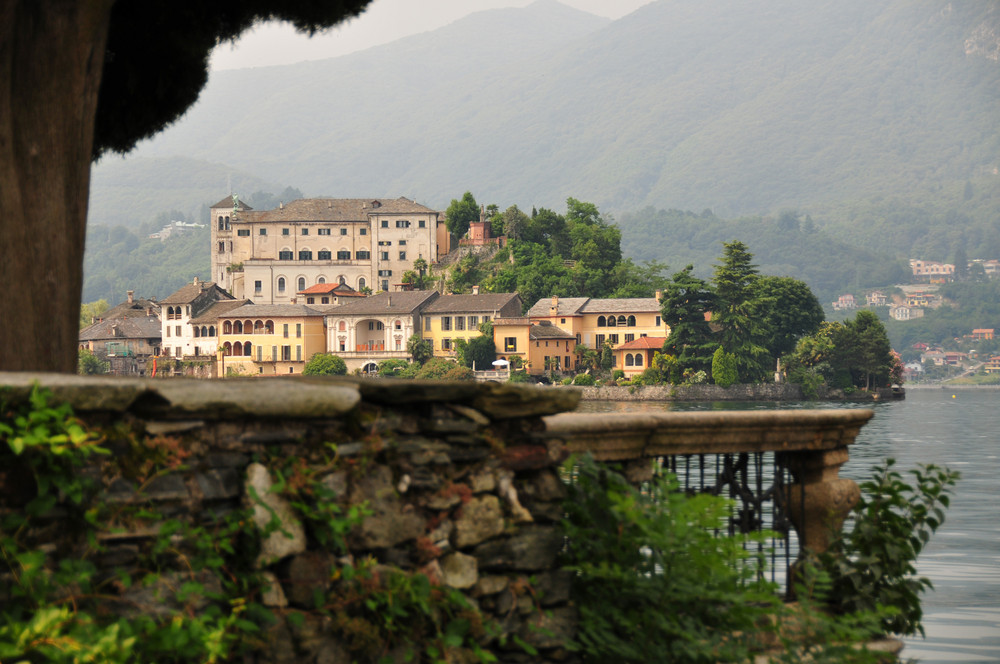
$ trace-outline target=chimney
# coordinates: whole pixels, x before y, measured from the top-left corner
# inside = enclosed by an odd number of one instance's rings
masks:
[[[283,211],[284,204],[283,206],[283,201],[279,201],[279,209],[282,209]]]
[[[199,277],[195,276],[193,279],[193,285],[197,286],[198,284],[199,286]]]
[[[475,295],[479,295],[479,285],[474,285],[472,288],[472,294]]]
[[[290,304],[294,304],[293,305],[297,303],[297,296],[292,296],[290,300]]]
[[[127,293],[127,301],[129,305],[134,304],[134,291],[132,290],[128,290]]]
[[[387,299],[387,308],[391,308],[391,296],[388,296]]]
[[[552,296],[550,310],[550,316],[558,316],[558,296]]]

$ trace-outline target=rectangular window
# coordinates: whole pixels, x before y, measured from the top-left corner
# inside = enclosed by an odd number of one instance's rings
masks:
[[[350,260],[350,250],[339,250],[337,253],[337,260]]]
[[[566,318],[561,318],[561,324],[566,324]]]
[[[256,361],[258,362],[262,362],[263,360],[263,347],[259,345],[256,348]]]
[[[254,285],[254,287],[255,293],[259,295],[262,291],[262,281],[258,280],[255,280]]]
[[[380,253],[380,259],[384,261],[390,260],[389,259],[389,252],[385,251],[381,252]]]
[[[421,228],[425,228],[426,226],[426,221],[424,220],[419,220],[418,223],[418,227]]]
[[[297,344],[296,349],[296,361],[302,361],[302,346]]]
[[[451,350],[452,344],[451,342],[452,340],[448,338],[444,338],[443,340],[442,338],[442,350],[449,351]]]
[[[504,344],[504,352],[506,353],[517,352],[517,337],[505,337]]]
[[[176,326],[175,327],[175,336],[179,337],[182,336],[181,327],[182,326],[178,325]]]
[[[218,253],[224,253],[225,249],[225,245],[224,241],[220,241],[219,243],[218,241]]]
[[[455,316],[455,329],[459,331],[464,331],[465,327],[465,316]]]
[[[321,228],[317,230],[317,234],[321,236],[327,236],[331,235],[331,229],[327,228]]]
[[[432,328],[431,320],[432,320],[430,316],[424,318],[424,330],[429,332]]]
[[[283,337],[285,338],[289,338],[289,324],[283,324]]]
[[[346,351],[346,341],[342,339],[339,342],[339,350],[342,352]]]
[[[625,343],[629,342],[634,341],[635,335],[631,333],[624,335],[624,339]]]
[[[406,260],[406,252],[404,251],[400,251],[399,254],[399,260],[403,261]]]
[[[302,336],[302,324],[300,323],[296,323],[296,338],[301,338]]]
[[[389,290],[389,281],[385,279],[381,281],[381,288],[384,292]]]
[[[440,320],[441,320],[441,331],[449,331],[452,329],[451,324],[451,316],[442,316]]]
[[[293,260],[293,252],[290,250],[283,250],[279,252],[279,260]]]
[[[381,223],[381,228],[387,228],[389,227],[388,222],[388,220],[382,220]]]
[[[266,236],[267,234],[267,229],[265,228],[260,228],[259,231],[259,235],[262,236]]]
[[[288,228],[283,228],[282,231],[282,235],[285,236],[289,236],[290,234],[290,229]]]
[[[605,335],[601,334],[595,335],[595,349],[600,349],[604,346],[605,340]]]
[[[317,251],[317,260],[331,260],[333,254],[329,251]]]
[[[392,241],[384,240],[378,242],[378,246],[390,246],[392,245]]]
[[[378,272],[378,276],[383,277],[393,276],[392,275],[392,271],[390,270],[379,270]]]
[[[468,320],[469,330],[475,329],[478,327],[479,321],[478,316],[469,316]]]
[[[359,234],[362,236],[366,236],[367,234],[367,228],[362,228],[359,230]]]
[[[183,353],[182,347],[176,347],[175,350],[175,357],[179,358],[182,357],[182,353]]]
[[[661,324],[661,316],[657,315],[655,319],[655,324],[658,328]]]
[[[312,250],[300,250],[297,258],[301,261],[308,261],[312,260]]]
[[[309,235],[309,229],[307,228],[301,228],[301,235],[305,236]]]
[[[357,251],[355,255],[357,260],[370,260],[370,252],[365,250],[360,250],[362,251]]]
[[[282,361],[291,361],[291,347],[286,345],[281,347],[282,353]]]
[[[236,234],[240,237],[249,237],[250,235],[250,229],[238,229]]]
[[[483,318],[483,322],[487,322],[490,321],[490,316],[488,315],[484,315]]]
[[[614,346],[618,345],[619,341],[619,335],[617,334],[610,334],[608,337],[610,343]]]
[[[341,228],[339,229],[341,237],[342,236],[346,236],[348,233],[347,229],[345,228]]]
[[[166,326],[165,330],[166,332],[166,337],[170,337],[171,335],[171,328],[170,326]]]
[[[409,228],[411,223],[407,220],[397,220],[396,223],[396,228]]]
[[[398,245],[401,246],[406,246],[407,242],[405,239],[403,239],[398,241]]]
[[[271,362],[277,360],[278,355],[277,350],[277,346],[272,346],[270,358]]]

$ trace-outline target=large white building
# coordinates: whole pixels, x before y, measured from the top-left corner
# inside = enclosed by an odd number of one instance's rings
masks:
[[[275,210],[255,211],[232,195],[212,206],[212,275],[218,284],[239,299],[248,298],[259,304],[291,303],[298,292],[321,283],[344,283],[357,290],[388,291],[400,284],[403,272],[412,269],[415,260],[422,258],[429,264],[437,263],[439,254],[447,253],[449,239],[445,225],[438,212],[403,197],[395,199],[302,199],[279,205]]]

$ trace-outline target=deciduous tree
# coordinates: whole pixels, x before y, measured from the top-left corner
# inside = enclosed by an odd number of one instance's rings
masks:
[[[480,211],[479,206],[472,193],[467,191],[463,195],[461,199],[453,199],[446,210],[446,226],[449,232],[460,237],[466,234],[472,222],[479,221],[480,215]]]

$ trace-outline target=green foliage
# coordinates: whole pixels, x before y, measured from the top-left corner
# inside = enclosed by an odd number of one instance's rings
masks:
[[[735,356],[727,352],[720,346],[713,355],[712,368],[712,376],[714,383],[721,387],[726,388],[737,382],[738,378],[737,364]]]
[[[814,333],[825,320],[824,310],[810,288],[805,282],[789,277],[759,276],[756,280],[753,296],[762,306],[761,320],[768,331],[764,344],[772,361],[790,352],[794,349],[798,339],[805,335]]]
[[[411,363],[405,360],[390,358],[379,363],[378,368],[378,376],[383,378],[392,377],[408,377],[407,374],[410,373]]]
[[[481,335],[467,340],[459,338],[455,340],[456,360],[462,366],[481,371],[492,369],[492,362],[496,360],[496,350],[492,335]]]
[[[889,607],[894,611],[881,619],[882,632],[907,635],[924,634],[919,594],[933,587],[929,579],[917,576],[916,559],[933,534],[944,521],[952,490],[959,478],[959,473],[931,464],[908,471],[916,483],[908,484],[894,467],[894,459],[889,459],[872,469],[872,478],[861,484],[862,497],[853,510],[849,528],[841,532],[827,551],[818,557],[818,564],[829,573],[833,583],[829,599],[839,613],[853,613]]]
[[[460,237],[466,234],[472,222],[479,221],[480,215],[480,208],[471,192],[465,192],[460,200],[453,199],[445,212],[447,229],[452,234]]]
[[[509,377],[508,382],[513,383],[518,383],[523,384],[532,382],[530,377],[526,371],[512,371]]]
[[[706,282],[693,276],[693,265],[688,266],[673,275],[664,292],[661,302],[662,319],[671,329],[663,348],[663,353],[671,355],[676,359],[670,378],[672,382],[679,383],[684,371],[704,371],[709,368],[716,344],[709,324],[705,319],[706,313],[713,311],[715,304],[714,294]]]
[[[337,355],[330,353],[316,353],[306,364],[302,371],[302,375],[345,375],[347,372],[347,367],[345,361]]]
[[[96,301],[81,304],[80,317],[80,328],[82,329],[90,325],[105,312],[111,307],[106,299],[100,299]]]
[[[719,340],[726,352],[734,356],[739,380],[744,383],[760,382],[767,373],[770,358],[765,346],[770,332],[762,316],[767,303],[761,300],[756,291],[758,276],[757,266],[751,263],[753,258],[745,244],[739,241],[723,243],[724,253],[716,267],[713,278],[715,305],[713,309],[712,323],[720,327]]]
[[[687,496],[678,490],[676,479],[669,475],[653,482],[644,492],[632,487],[622,476],[586,457],[567,470],[573,477],[564,506],[567,517],[563,523],[569,543],[565,564],[578,576],[572,590],[580,619],[577,646],[587,662],[703,662],[744,661],[757,646],[765,616],[780,607],[774,589],[755,575],[763,562],[750,555],[744,547],[751,537],[725,535],[728,501],[706,494]]]
[[[583,373],[575,376],[572,380],[573,385],[582,386],[593,386],[595,383],[595,379],[591,374],[587,374]]]
[[[92,353],[89,349],[81,348],[78,353],[78,373],[82,375],[89,375],[106,374],[110,369],[110,362],[101,359]]]
[[[443,380],[449,372],[458,367],[456,363],[444,358],[433,357],[424,363],[417,373],[415,377],[419,379],[426,379]]]
[[[407,340],[407,351],[410,355],[415,363],[422,365],[433,356],[433,349],[432,342],[421,338],[419,334],[414,334]]]

